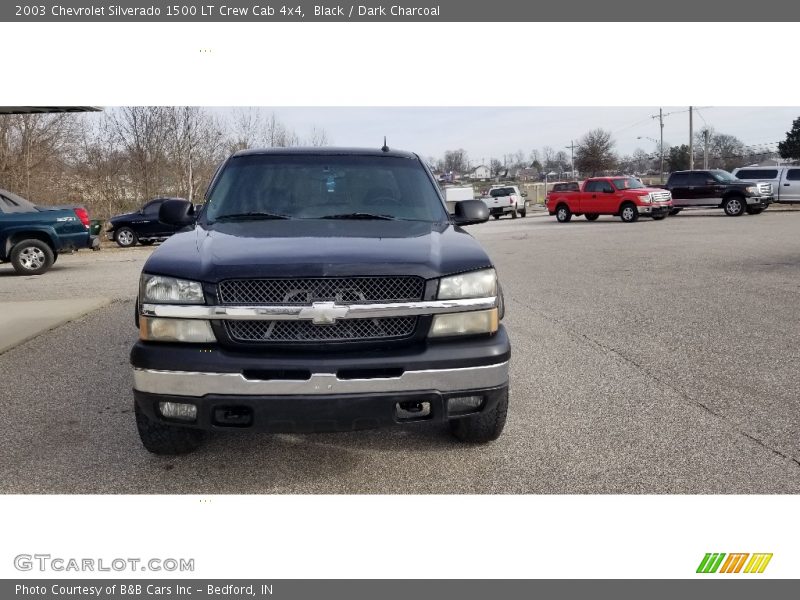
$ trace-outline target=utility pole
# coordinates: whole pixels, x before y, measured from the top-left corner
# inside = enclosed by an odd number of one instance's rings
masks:
[[[693,142],[693,107],[689,105],[689,170],[694,170]]]
[[[663,136],[664,124],[663,119],[664,115],[663,112],[663,108],[659,108],[659,113],[657,116],[653,115],[650,117],[653,119],[659,118],[660,134],[659,150],[660,160],[660,181],[663,185],[664,181],[664,147]]]
[[[707,127],[703,130],[704,144],[704,149],[703,168],[708,170],[709,166],[709,160],[708,162],[709,154],[709,146],[710,132]]]
[[[663,132],[664,128],[663,117],[663,110],[661,107],[659,110],[660,134],[660,183],[664,184],[664,153]]]
[[[568,147],[571,151],[571,178],[575,178],[574,156],[574,149],[575,147],[574,140],[571,140],[570,146],[566,146],[567,149]]]

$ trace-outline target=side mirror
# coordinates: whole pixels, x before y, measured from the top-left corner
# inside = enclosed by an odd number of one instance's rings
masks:
[[[189,201],[176,199],[164,200],[159,211],[159,221],[167,225],[182,227],[193,224],[195,220],[194,207]]]
[[[489,210],[485,203],[480,200],[466,200],[455,203],[454,222],[457,225],[466,225],[482,223],[488,221],[490,215]]]

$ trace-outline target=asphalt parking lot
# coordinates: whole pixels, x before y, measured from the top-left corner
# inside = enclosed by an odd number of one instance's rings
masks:
[[[155,457],[140,445],[133,418],[128,351],[137,334],[132,319],[138,272],[152,249],[110,250],[61,257],[51,272],[39,278],[12,276],[9,265],[0,265],[0,302],[104,297],[102,306],[0,354],[0,400],[3,443],[0,447],[0,493],[800,493],[800,211],[770,210],[760,216],[726,217],[720,212],[690,212],[658,222],[643,220],[629,225],[607,216],[591,224],[580,217],[565,225],[545,216],[493,221],[471,228],[493,257],[503,282],[508,308],[506,323],[513,342],[511,407],[505,434],[495,443],[478,447],[463,446],[451,439],[445,427],[420,425],[345,434],[283,435],[247,434],[214,435],[197,453],[180,457]]]

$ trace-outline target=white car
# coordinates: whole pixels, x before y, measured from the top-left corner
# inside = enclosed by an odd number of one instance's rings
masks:
[[[483,199],[489,209],[490,213],[495,219],[499,219],[503,214],[511,214],[512,218],[522,217],[526,217],[526,194],[520,192],[518,186],[508,185],[498,185],[491,188],[487,197]]]

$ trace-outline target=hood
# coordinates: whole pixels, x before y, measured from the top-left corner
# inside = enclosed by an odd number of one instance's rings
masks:
[[[136,211],[113,216],[108,220],[112,223],[116,223],[115,222],[128,220],[134,217],[140,216],[140,211]]]
[[[231,278],[356,276],[377,275],[415,275],[428,279],[450,274],[491,266],[491,261],[481,246],[463,229],[452,225],[402,221],[376,221],[277,220],[219,223],[209,226],[198,225],[189,231],[174,235],[158,248],[146,263],[143,271],[212,283]]]

